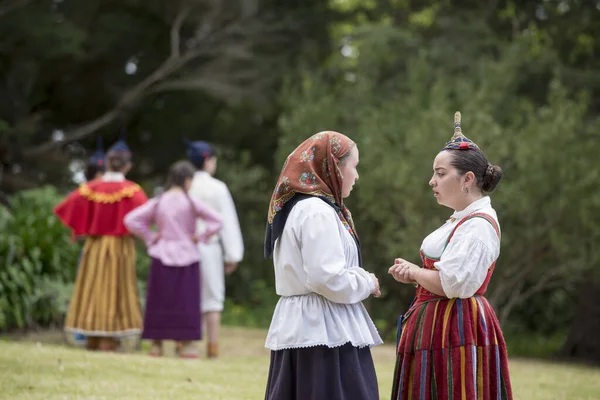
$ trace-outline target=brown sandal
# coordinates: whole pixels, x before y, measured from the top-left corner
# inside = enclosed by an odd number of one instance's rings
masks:
[[[215,359],[218,357],[219,349],[218,343],[207,343],[207,357],[210,359]]]
[[[86,349],[90,351],[95,351],[99,349],[100,339],[99,337],[92,337],[90,336],[86,338]]]

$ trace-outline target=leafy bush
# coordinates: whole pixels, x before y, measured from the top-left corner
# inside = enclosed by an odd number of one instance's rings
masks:
[[[32,321],[35,325],[44,324],[61,325],[68,310],[69,303],[73,293],[74,287],[74,282],[64,282],[58,279],[52,279],[48,277],[43,277],[36,282],[35,289],[31,298],[31,309]]]
[[[0,213],[0,229],[3,233],[0,237],[0,309],[0,329],[25,328],[54,322],[57,315],[56,303],[52,301],[45,302],[40,299],[47,299],[45,292],[50,287],[73,281],[79,250],[79,246],[71,241],[69,232],[52,213],[52,208],[63,198],[56,189],[51,187],[44,187],[38,189],[22,192],[12,198],[12,210],[1,208]]]

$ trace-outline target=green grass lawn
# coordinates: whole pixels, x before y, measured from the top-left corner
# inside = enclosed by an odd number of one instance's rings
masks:
[[[169,356],[161,358],[152,358],[142,353],[92,353],[63,345],[60,334],[31,335],[18,341],[8,338],[0,341],[0,399],[57,399],[165,399],[169,400],[190,399],[216,400],[221,399],[263,399],[270,353],[263,347],[265,331],[239,328],[224,328],[222,344],[222,356],[216,360],[182,360]],[[514,359],[510,364],[515,399],[531,400],[546,399],[600,399],[600,369],[536,361]],[[379,378],[381,398],[388,399],[394,363],[394,348],[389,346],[380,346],[372,350]]]

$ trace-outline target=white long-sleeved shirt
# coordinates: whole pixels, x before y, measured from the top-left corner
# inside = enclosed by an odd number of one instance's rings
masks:
[[[214,244],[221,242],[223,249],[225,262],[239,262],[243,259],[244,251],[243,239],[235,206],[231,195],[225,183],[213,177],[208,173],[204,171],[198,171],[194,175],[190,189],[188,193],[193,198],[201,200],[219,214],[222,221],[222,228],[218,236],[215,236],[212,242]],[[203,234],[206,229],[205,223],[201,218],[197,222],[197,234]]]
[[[447,297],[452,298],[467,298],[473,296],[483,283],[489,269],[499,256],[500,250],[500,238],[491,223],[482,218],[473,218],[468,220],[458,228],[446,246],[447,240],[452,231],[464,217],[477,212],[484,213],[492,217],[499,225],[497,215],[491,204],[491,199],[487,196],[472,203],[462,211],[455,212],[446,223],[424,239],[421,249],[427,257],[440,260],[433,264],[439,270],[442,287]]]
[[[374,346],[383,343],[361,300],[367,299],[375,288],[375,284],[369,273],[359,266],[358,250],[355,241],[339,219],[334,209],[317,197],[300,201],[291,210],[280,238],[276,241],[273,256],[275,272],[276,292],[281,297],[276,307],[266,341],[266,347],[272,350],[318,346],[337,347],[349,342],[356,347]]]

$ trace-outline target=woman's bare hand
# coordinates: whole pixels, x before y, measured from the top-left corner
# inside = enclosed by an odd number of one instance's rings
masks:
[[[394,265],[389,268],[388,271],[396,281],[407,284],[413,284],[417,283],[415,277],[420,269],[421,268],[401,258],[396,258]]]

